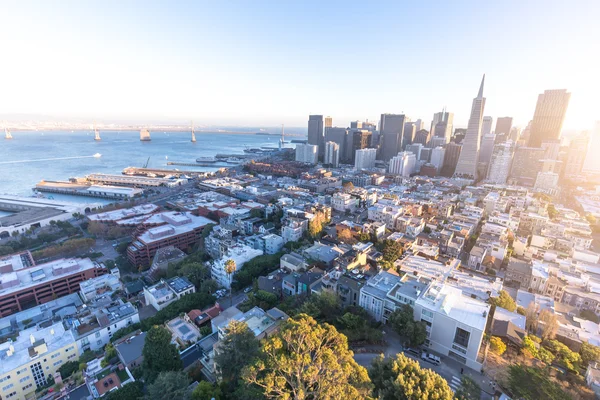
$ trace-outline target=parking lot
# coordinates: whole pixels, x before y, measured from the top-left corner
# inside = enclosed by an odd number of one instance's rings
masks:
[[[479,372],[473,370],[464,366],[454,359],[426,350],[441,358],[441,365],[435,365],[429,362],[421,360],[419,356],[406,352],[405,355],[418,361],[421,367],[431,369],[447,380],[451,388],[456,391],[460,387],[461,369],[463,374],[471,376],[482,388],[482,399],[492,399],[493,390],[487,377]],[[376,346],[366,346],[360,349],[355,349],[365,352],[355,353],[354,358],[359,365],[369,368],[373,359],[383,353],[385,357],[394,357],[400,352],[404,350],[402,344],[401,339],[395,332],[386,330],[384,336],[387,343],[386,347]]]

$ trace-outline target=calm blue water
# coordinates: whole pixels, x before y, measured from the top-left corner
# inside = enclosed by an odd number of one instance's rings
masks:
[[[257,135],[210,133],[196,133],[197,143],[190,143],[190,132],[151,132],[152,142],[140,142],[138,131],[117,132],[101,131],[102,141],[95,143],[92,131],[59,132],[55,131],[45,131],[27,132],[13,131],[14,140],[5,140],[0,136],[0,194],[31,195],[34,185],[42,180],[66,180],[71,177],[82,177],[91,173],[113,173],[120,174],[125,167],[132,166],[142,167],[150,156],[148,166],[153,168],[208,171],[216,169],[211,167],[168,166],[166,161],[193,162],[200,156],[213,156],[217,153],[225,153],[242,154],[245,147],[277,146],[277,138]],[[81,202],[91,200],[68,195],[69,199]],[[96,153],[102,154],[101,158],[90,157]],[[56,199],[66,197],[54,195]],[[98,198],[93,202],[102,202]]]

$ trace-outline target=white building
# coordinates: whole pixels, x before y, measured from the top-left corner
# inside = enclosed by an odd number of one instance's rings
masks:
[[[559,175],[553,172],[538,172],[534,187],[536,189],[542,191],[546,193],[554,194],[558,186]]]
[[[460,289],[444,284],[433,284],[415,301],[414,312],[415,320],[423,321],[427,326],[427,336],[426,345],[434,351],[452,358],[476,370],[480,370],[482,366],[478,357],[489,313],[490,305],[482,301],[464,295]]]
[[[237,270],[231,275],[231,282],[233,279],[233,275],[242,268],[243,265],[248,261],[264,253],[260,250],[254,249],[248,246],[238,244],[234,247],[229,249],[224,257],[213,261],[211,271],[212,278],[220,285],[228,289],[230,288],[230,278],[225,271],[225,264],[229,259],[233,260],[236,264]]]
[[[430,163],[436,167],[438,173],[439,173],[443,165],[444,158],[445,154],[445,149],[442,147],[437,147],[433,148],[431,152]]]
[[[331,165],[335,168],[337,168],[339,164],[340,152],[340,146],[336,143],[331,141],[325,142],[325,152],[324,163]]]
[[[350,195],[351,194],[336,192],[332,197],[331,203],[334,210],[342,212],[349,211],[353,212],[358,206],[359,200],[358,198]]]
[[[296,161],[311,164],[316,164],[318,160],[318,145],[304,144],[296,144]]]
[[[306,230],[306,224],[303,224],[296,220],[292,220],[287,223],[282,228],[282,236],[284,243],[292,241],[297,241],[301,239],[303,235]]]
[[[144,295],[146,304],[151,304],[158,312],[173,302],[179,299],[183,296],[195,292],[195,287],[186,277],[174,277],[167,280],[162,280],[158,283],[152,286],[144,288]]]
[[[415,154],[411,152],[405,151],[406,152],[401,152],[391,159],[389,165],[389,173],[394,174],[408,177],[415,172],[417,161]]]
[[[494,148],[496,136],[495,134],[491,133],[483,135],[482,133],[481,145],[479,158],[479,162],[488,164],[490,162],[491,158]]]
[[[376,158],[377,150],[373,148],[368,148],[355,151],[355,170],[369,169],[374,167]]]
[[[505,184],[509,175],[512,163],[514,152],[514,143],[510,140],[494,146],[487,172],[486,182],[497,184]]]
[[[282,237],[278,235],[274,234],[267,234],[262,237],[264,244],[264,250],[266,254],[275,254],[279,252],[284,245],[284,241]]]

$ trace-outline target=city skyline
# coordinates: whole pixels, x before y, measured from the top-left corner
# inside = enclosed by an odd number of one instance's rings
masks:
[[[285,5],[232,3],[227,5],[185,4],[167,6],[152,2],[143,7],[72,3],[68,12],[42,2],[5,5],[0,21],[0,34],[11,39],[0,44],[0,49],[8,61],[0,81],[6,95],[0,101],[2,113],[42,114],[68,118],[149,120],[154,119],[190,119],[207,124],[304,126],[307,114],[331,115],[334,126],[345,126],[354,119],[377,121],[382,113],[404,114],[414,120],[420,118],[427,122],[444,107],[455,115],[455,126],[467,126],[470,82],[474,76],[488,75],[486,116],[514,116],[514,125],[524,127],[533,115],[538,94],[550,89],[565,89],[573,94],[563,129],[591,129],[599,116],[593,105],[595,94],[593,52],[588,51],[598,40],[598,29],[588,29],[599,5],[591,3],[577,7],[540,7],[540,2],[504,5],[484,4],[475,12],[470,2],[428,7],[424,5],[402,5],[403,11],[415,18],[396,27],[391,21],[401,5],[390,3],[376,9],[365,9],[357,4],[339,8],[331,4],[320,5],[320,14],[315,16],[309,4]],[[310,55],[317,45],[329,49],[328,59],[359,58],[365,62],[347,63],[312,63]],[[333,21],[366,19],[376,21],[374,30],[336,30]],[[503,24],[472,17],[469,29],[454,29],[456,18],[468,12],[496,15]],[[512,62],[499,65],[492,57],[473,58],[473,54],[487,54],[495,49],[510,51]],[[559,37],[542,37],[546,27],[570,22]],[[443,66],[418,60],[435,51],[437,58],[453,61]],[[384,64],[374,61],[379,53],[392,54],[394,49],[400,50]],[[410,36],[417,21],[422,35]],[[357,87],[368,102],[356,101]],[[303,21],[310,16],[313,29],[307,30]],[[414,62],[406,63],[406,54],[414,54]],[[556,57],[556,48],[561,48],[561,57]]]

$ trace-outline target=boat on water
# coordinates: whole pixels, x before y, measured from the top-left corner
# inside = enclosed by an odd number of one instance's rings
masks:
[[[100,153],[96,153],[92,156],[95,158],[101,158],[102,155]]]
[[[6,127],[5,130],[5,139],[8,140],[14,139],[13,138],[11,132]]]
[[[243,151],[246,153],[251,154],[261,153],[264,151],[258,148],[245,148]]]
[[[208,157],[198,157],[196,160],[197,163],[214,163],[218,161],[215,157],[210,156]]]
[[[101,139],[100,134],[98,130],[94,125],[94,140],[97,141],[101,141]]]
[[[244,160],[236,157],[230,157],[225,160],[225,162],[231,164],[240,164],[245,161]]]
[[[145,128],[140,130],[140,141],[144,141],[142,142],[149,141],[147,142],[151,141],[151,138],[150,133],[147,128],[146,130]]]

